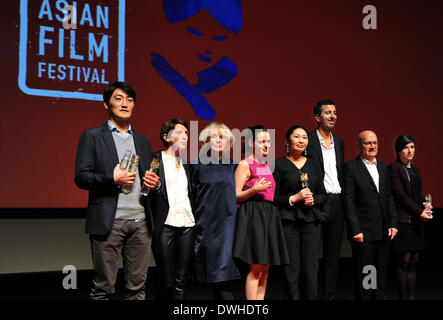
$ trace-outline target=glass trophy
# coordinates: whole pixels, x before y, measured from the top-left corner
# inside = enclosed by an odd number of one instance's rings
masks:
[[[136,172],[138,167],[139,160],[139,156],[135,155],[137,154],[132,153],[129,163],[127,167],[128,168],[128,172]],[[123,193],[125,194],[129,194],[132,190],[132,184],[124,184],[122,188]]]
[[[129,162],[128,168],[128,172],[133,172],[137,171],[139,160],[139,156],[135,155],[137,154],[132,154],[130,164]]]
[[[432,205],[432,198],[430,194],[427,194],[425,197],[425,204]],[[430,213],[432,211],[429,211],[429,213],[426,214],[430,217],[432,217],[432,214]]]
[[[156,173],[160,165],[160,160],[157,158],[155,156],[151,162],[150,167],[148,171],[154,173]],[[147,196],[149,194],[150,188],[143,184],[142,186],[141,193],[145,196]]]
[[[120,162],[120,168],[121,170],[125,170],[128,167],[129,161],[131,157],[132,151],[130,150],[126,150],[123,156],[121,161]]]

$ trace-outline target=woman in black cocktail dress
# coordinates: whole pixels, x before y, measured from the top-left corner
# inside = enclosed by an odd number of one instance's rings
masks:
[[[424,242],[424,227],[423,223],[432,219],[432,206],[423,204],[422,189],[422,182],[419,170],[411,163],[415,154],[415,141],[410,135],[400,135],[395,142],[395,149],[397,153],[397,160],[389,166],[392,188],[396,204],[397,214],[399,225],[399,229],[397,237],[392,241],[392,248],[394,252],[396,267],[396,277],[399,296],[401,300],[413,300],[415,295],[416,270],[419,257],[419,252],[425,247]]]

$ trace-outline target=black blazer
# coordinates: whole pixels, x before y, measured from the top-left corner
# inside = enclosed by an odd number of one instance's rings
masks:
[[[165,178],[165,170],[163,164],[162,158],[161,151],[157,151],[153,156],[157,157],[161,162],[159,167],[157,173],[160,179],[160,188],[157,190],[151,190],[148,196],[150,202],[150,206],[152,210],[154,230],[153,235],[152,247],[155,252],[159,238],[165,222],[167,218],[169,210],[169,206],[166,183]],[[192,191],[191,176],[189,165],[190,164],[182,163],[187,177],[188,187],[188,196],[190,200],[191,208],[194,207]]]
[[[388,238],[388,228],[398,228],[394,199],[392,193],[388,168],[383,162],[377,160],[377,168],[379,175],[379,193],[369,172],[361,159],[358,156],[357,159],[346,162],[343,169],[344,179],[344,191],[345,213],[349,227],[348,230],[349,239],[362,232],[364,236],[364,241],[374,241]]]
[[[274,204],[279,208],[281,218],[286,220],[307,222],[322,222],[325,218],[325,213],[322,206],[327,202],[327,197],[323,182],[323,175],[319,175],[320,171],[316,162],[308,157],[304,166],[299,170],[286,156],[276,160],[273,174],[276,185],[274,200]],[[314,198],[314,206],[305,206],[303,201],[295,203],[292,207],[289,203],[289,198],[300,191],[302,187],[300,179],[300,172],[307,172],[309,186]]]
[[[316,160],[324,177],[324,165],[322,152],[320,142],[316,130],[314,130],[308,134],[309,141],[307,149],[308,156]],[[338,178],[341,188],[343,188],[343,175],[344,153],[344,143],[343,139],[332,133],[334,141],[334,149],[336,157],[336,163]]]
[[[397,161],[389,165],[389,169],[390,173],[392,188],[397,210],[398,220],[401,223],[407,223],[416,222],[422,213],[424,207],[421,205],[419,205],[413,200],[412,195],[411,186],[407,175],[404,166],[399,162]],[[412,165],[412,169],[416,172],[418,180],[420,193],[422,188],[422,182],[421,178],[420,173],[417,167],[413,166]]]
[[[113,172],[114,168],[119,162],[117,149],[107,122],[102,126],[83,131],[80,137],[76,156],[75,169],[75,182],[78,187],[84,189],[89,190],[89,195],[86,222],[86,232],[92,235],[106,235],[110,230],[114,221],[119,194],[118,185],[114,183]],[[149,165],[151,157],[152,159],[149,139],[132,129],[136,153],[140,156],[140,160],[138,170],[141,181]],[[152,216],[148,200],[143,196],[143,204],[145,208],[147,227],[152,232]]]

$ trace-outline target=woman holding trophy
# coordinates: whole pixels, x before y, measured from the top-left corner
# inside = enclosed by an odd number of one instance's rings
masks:
[[[192,197],[191,177],[189,167],[181,156],[182,152],[187,148],[188,138],[188,125],[185,121],[178,119],[170,119],[163,124],[159,134],[165,149],[154,154],[159,161],[157,174],[160,179],[160,188],[150,191],[149,195],[153,216],[154,225],[152,239],[152,248],[161,284],[159,296],[163,299],[183,300],[193,256],[193,251],[195,227],[195,222]]]
[[[274,174],[276,185],[274,203],[279,209],[291,263],[283,267],[286,283],[288,298],[292,300],[304,299],[311,300],[317,300],[317,283],[319,259],[319,253],[321,249],[321,224],[326,217],[322,207],[327,202],[327,197],[323,182],[322,172],[317,163],[306,155],[306,148],[308,144],[308,133],[306,129],[297,125],[290,128],[286,134],[287,156],[276,160]]]
[[[422,181],[418,168],[411,164],[415,154],[415,141],[411,136],[404,134],[397,138],[395,144],[395,150],[397,154],[397,160],[389,166],[392,188],[396,204],[397,214],[399,225],[399,231],[397,236],[393,241],[392,248],[395,254],[396,262],[396,277],[399,296],[401,300],[413,300],[415,295],[416,270],[418,262],[420,250],[424,249],[424,225],[423,223],[432,219],[432,207],[429,194],[427,198],[423,204],[422,189]]]

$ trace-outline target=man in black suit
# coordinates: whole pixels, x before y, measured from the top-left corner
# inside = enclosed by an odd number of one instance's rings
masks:
[[[126,299],[145,300],[145,284],[149,263],[152,226],[152,216],[148,201],[141,193],[142,183],[151,189],[159,186],[159,179],[155,174],[147,172],[151,155],[150,144],[148,139],[131,128],[129,122],[135,106],[136,93],[128,83],[116,82],[106,87],[103,95],[105,108],[109,115],[109,121],[102,126],[86,130],[81,134],[76,157],[75,182],[78,187],[89,191],[88,207],[86,221],[86,232],[90,234],[92,256],[95,273],[90,299],[109,299],[114,292],[120,256],[123,255],[123,262],[125,277]],[[121,170],[119,163],[127,149],[140,157],[136,172],[129,172],[128,168]]]
[[[376,158],[378,151],[378,139],[374,132],[367,130],[360,133],[357,140],[360,151],[359,156],[354,160],[344,163],[344,193],[346,217],[349,225],[348,234],[352,244],[352,251],[354,267],[354,294],[357,299],[386,299],[384,291],[386,287],[387,262],[389,255],[389,243],[396,235],[398,231],[397,220],[394,200],[391,191],[390,176],[387,166]],[[370,281],[376,272],[376,283]]]
[[[335,298],[340,253],[344,230],[344,215],[341,195],[342,187],[342,168],[344,161],[344,144],[343,140],[332,132],[337,119],[337,115],[335,103],[330,100],[320,100],[314,107],[314,118],[317,123],[317,129],[309,133],[309,143],[307,149],[308,155],[318,162],[318,164],[322,171],[323,180],[326,191],[328,195],[328,201],[324,207],[326,214],[326,220],[322,227],[324,268],[324,285],[322,294],[323,299],[330,300]]]

